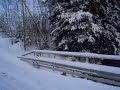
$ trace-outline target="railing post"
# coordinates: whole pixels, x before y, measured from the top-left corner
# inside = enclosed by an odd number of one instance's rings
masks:
[[[89,58],[87,57],[85,59],[87,64],[88,62],[89,64]]]
[[[36,56],[35,53],[36,52],[33,52],[34,56]]]
[[[38,53],[39,56],[41,56],[41,53]]]
[[[56,58],[56,54],[54,54],[54,58]]]

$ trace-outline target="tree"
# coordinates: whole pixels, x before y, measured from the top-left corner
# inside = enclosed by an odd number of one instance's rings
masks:
[[[120,2],[116,0],[105,0],[107,1],[101,0],[58,0],[52,0],[52,6],[54,6],[51,13],[50,19],[53,31],[52,30],[53,37],[54,35],[54,40],[56,47],[57,50],[79,51],[85,51],[97,53],[108,54],[118,54],[119,42],[120,41],[119,36],[119,22],[120,18],[119,16]]]

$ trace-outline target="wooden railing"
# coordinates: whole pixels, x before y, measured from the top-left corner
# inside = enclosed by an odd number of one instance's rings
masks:
[[[120,88],[120,73],[114,73],[106,71],[99,70],[87,68],[79,66],[75,66],[72,64],[68,64],[63,62],[67,60],[68,60],[68,57],[78,57],[82,58],[86,60],[88,60],[88,58],[106,59],[115,60],[120,60],[120,57],[118,56],[111,55],[113,56],[107,55],[102,55],[90,53],[86,53],[70,52],[53,51],[41,50],[33,50],[33,51],[23,55],[17,58],[20,58],[21,60],[34,64],[32,65],[38,68],[43,67],[54,70],[59,71],[64,73],[64,75],[67,74],[72,74],[70,75],[75,76],[89,79],[95,81],[102,83],[103,83],[111,85],[119,86]],[[69,59],[70,61],[71,59],[71,58]],[[61,60],[62,62],[60,62]],[[100,65],[99,66],[100,68]]]
[[[120,56],[116,55],[106,55],[100,54],[90,53],[76,52],[69,52],[55,51],[40,50],[34,50],[29,53],[23,55],[23,56],[28,54],[29,56],[31,52],[32,56],[34,53],[34,56],[48,57],[51,58],[61,59],[75,61],[88,62],[88,63],[101,64],[102,59],[103,60],[107,60],[112,61],[113,60],[119,62],[120,62]]]
[[[116,55],[109,55],[99,54],[91,53],[77,52],[73,52],[59,51],[55,51],[41,50],[33,50],[32,52],[36,54],[51,54],[57,56],[57,55],[62,56],[67,56],[80,57],[90,58],[103,59],[116,60],[120,60],[120,56]]]

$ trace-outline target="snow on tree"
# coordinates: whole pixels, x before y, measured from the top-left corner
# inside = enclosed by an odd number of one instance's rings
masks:
[[[119,40],[120,34],[120,30],[119,32],[120,26],[120,5],[120,1],[116,0],[73,0],[53,0],[52,2],[52,6],[54,6],[51,13],[50,19],[52,28],[53,29],[52,33],[56,47],[57,50],[79,51],[85,51],[97,53],[108,54],[118,54],[119,43],[120,39]]]

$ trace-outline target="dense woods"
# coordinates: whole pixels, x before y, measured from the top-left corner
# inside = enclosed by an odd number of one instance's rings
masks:
[[[0,15],[0,32],[3,32],[5,37],[9,37],[12,39],[12,43],[18,42],[22,41],[25,50],[32,48],[41,49],[51,49],[63,51],[91,52],[95,53],[110,54],[119,54],[120,42],[120,1],[118,0],[0,0],[0,6],[1,10]]]
[[[48,44],[48,40],[47,36],[48,36],[50,32],[49,33],[48,10],[47,6],[45,6],[44,2],[40,0],[1,0],[0,2],[1,6],[0,4],[2,10],[0,16],[1,17],[0,24],[3,34],[4,32],[5,37],[11,37],[13,43],[16,42],[22,41],[23,43],[24,49],[28,49],[33,48],[41,49],[48,48],[47,42]]]

